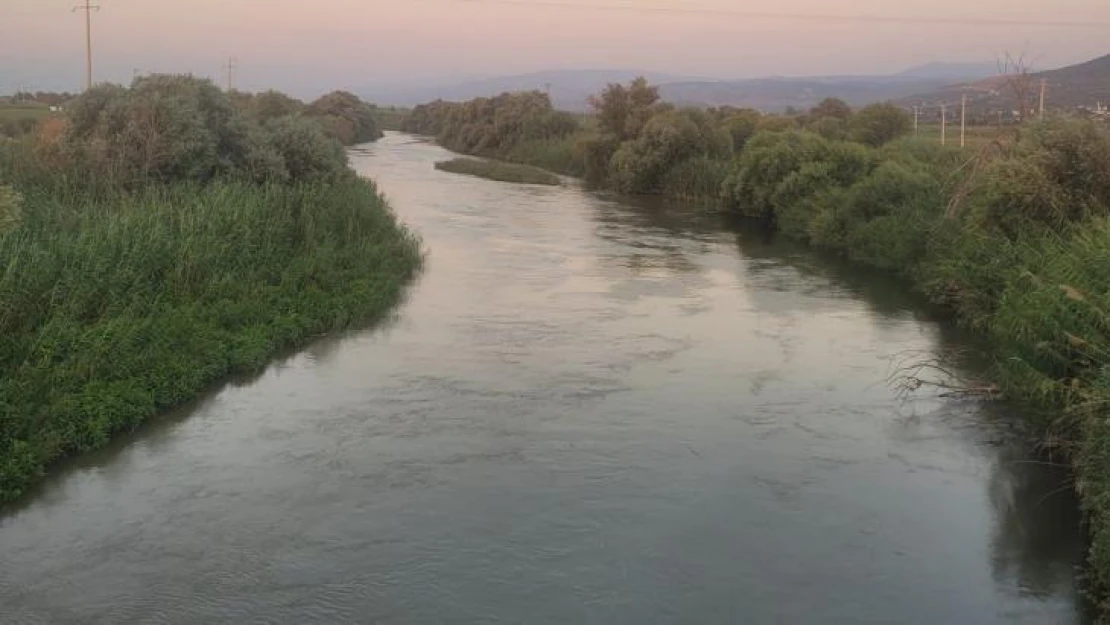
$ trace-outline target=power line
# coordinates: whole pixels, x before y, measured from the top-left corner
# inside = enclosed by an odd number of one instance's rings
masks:
[[[432,0],[457,4],[483,4],[522,7],[535,7],[643,13],[728,16],[752,19],[860,23],[883,23],[965,26],[1009,27],[1022,26],[1094,29],[1110,28],[1110,21],[1077,21],[951,17],[934,18],[917,16],[910,17],[858,14],[810,14],[766,12],[703,7],[671,7],[601,4],[585,4],[555,0]]]

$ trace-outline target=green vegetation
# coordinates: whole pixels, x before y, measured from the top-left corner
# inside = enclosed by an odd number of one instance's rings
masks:
[[[346,146],[375,141],[383,136],[378,121],[379,114],[377,108],[346,91],[337,91],[327,94],[308,104],[276,91],[269,91],[256,94],[233,92],[229,98],[232,105],[240,112],[262,123],[270,122],[283,117],[306,117],[322,126],[326,134]]]
[[[150,76],[137,80],[130,89],[99,86],[67,106],[66,120],[24,140],[0,145],[0,355],[0,502],[18,497],[57,458],[102,446],[114,434],[194,397],[230,374],[260,370],[276,352],[384,314],[398,299],[420,262],[418,244],[397,222],[373,185],[346,169],[344,152],[311,116],[276,108],[268,116],[248,113],[207,81],[175,76]]]
[[[567,133],[574,147],[564,150],[575,163],[560,170],[578,172],[591,184],[630,193],[657,193],[707,203],[721,210],[761,221],[785,235],[865,264],[902,274],[909,285],[949,308],[962,323],[990,337],[995,350],[994,378],[1007,397],[1042,408],[1043,420],[1027,423],[1053,451],[1067,453],[1078,469],[1077,486],[1091,521],[1090,577],[1099,597],[1110,591],[1110,311],[1110,127],[1073,118],[970,132],[972,148],[958,149],[958,127],[950,128],[948,148],[934,140],[911,139],[912,123],[906,112],[886,103],[855,111],[839,100],[827,100],[807,113],[771,117],[743,109],[682,110],[659,101],[657,91],[641,79],[629,85],[611,85],[594,99],[596,124]],[[423,109],[419,129],[441,137],[456,134],[455,120],[435,106]],[[463,152],[484,139],[474,128],[467,143],[444,143]]]
[[[548,171],[527,165],[469,158],[457,158],[447,161],[439,162],[435,164],[436,169],[452,173],[475,176],[497,181],[524,184],[532,184],[557,186],[561,183],[558,176]]]
[[[572,115],[555,111],[548,96],[541,92],[525,92],[478,99],[463,103],[452,103],[441,101],[415,107],[402,126],[404,132],[434,136],[444,147],[465,154],[501,160],[520,162],[527,160],[529,164],[552,169],[560,173],[568,173],[567,168],[574,168],[573,157],[569,154],[567,141],[578,129],[578,122]]]
[[[51,115],[49,106],[33,103],[0,104],[0,138],[19,138],[30,134],[38,123]]]
[[[375,109],[376,120],[379,128],[384,131],[400,131],[405,121],[411,114],[411,109],[398,107],[379,107]]]

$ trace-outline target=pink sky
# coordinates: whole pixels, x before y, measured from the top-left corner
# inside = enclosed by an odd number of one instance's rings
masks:
[[[1106,35],[1110,28],[1067,27],[1043,22],[1110,23],[1110,0],[927,0],[473,0],[98,0],[104,9],[94,16],[98,80],[128,81],[134,70],[183,72],[222,77],[222,66],[232,54],[239,59],[242,88],[279,87],[305,96],[331,86],[350,87],[402,80],[457,77],[567,68],[629,68],[706,76],[737,77],[891,72],[929,61],[991,62],[1002,52],[1026,49],[1041,67],[1054,67],[1110,53]],[[19,82],[34,88],[79,87],[83,68],[83,19],[70,12],[73,0],[0,0],[0,92],[11,91]],[[1000,26],[897,22],[800,20],[783,17],[750,17],[736,12],[933,19],[1004,19],[1037,24]],[[618,6],[612,11],[566,5]],[[658,12],[643,8],[709,12]]]

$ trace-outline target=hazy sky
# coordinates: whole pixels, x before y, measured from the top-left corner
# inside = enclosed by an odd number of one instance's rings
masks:
[[[239,86],[246,88],[279,87],[305,96],[332,86],[349,88],[404,80],[449,79],[560,68],[628,68],[717,77],[867,73],[886,73],[929,61],[994,61],[1001,52],[1026,50],[1042,69],[1110,54],[1110,0],[583,0],[97,0],[103,10],[93,16],[98,80],[129,81],[134,71],[190,72],[222,79],[227,57],[239,57]],[[0,0],[0,92],[10,91],[20,82],[32,88],[78,88],[83,77],[84,16],[69,12],[75,0]],[[985,24],[980,20],[1006,20],[1009,24]],[[871,19],[831,19],[827,17],[865,17]]]

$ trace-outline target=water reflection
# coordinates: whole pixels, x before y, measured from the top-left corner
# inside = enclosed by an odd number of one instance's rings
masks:
[[[733,241],[741,255],[740,271],[757,286],[745,292],[757,309],[778,315],[843,310],[864,302],[876,327],[892,328],[908,318],[929,323],[935,330],[936,349],[967,380],[981,379],[991,362],[983,339],[947,321],[944,312],[930,306],[904,279],[885,272],[869,270],[834,257],[819,254],[799,244],[781,239],[751,223],[718,217],[660,200],[627,201],[603,204],[596,212],[596,236],[636,249],[653,247],[652,255],[629,254],[626,260],[632,270],[661,263],[674,273],[704,273],[712,270],[704,257],[716,242]],[[1047,599],[1069,596],[1076,607],[1076,622],[1092,622],[1092,608],[1077,590],[1076,579],[1085,556],[1081,514],[1069,469],[1057,459],[1038,453],[1024,433],[1016,406],[953,400],[939,404],[929,400],[927,414],[945,427],[941,435],[960,443],[970,457],[984,455],[990,458],[986,488],[993,518],[990,546],[990,567],[997,586],[1025,596]],[[754,394],[769,380],[756,376],[751,383]]]
[[[1072,477],[1066,467],[1053,463],[1051,459],[1031,455],[1028,450],[1018,445],[1001,445],[988,485],[988,491],[996,519],[992,540],[992,569],[998,582],[1034,596],[1045,597],[1071,592],[1076,574],[1076,563],[1081,561],[1085,546],[1076,531],[1083,521],[1074,493]]]

